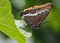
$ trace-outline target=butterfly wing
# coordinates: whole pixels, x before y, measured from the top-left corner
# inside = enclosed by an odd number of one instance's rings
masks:
[[[51,3],[46,3],[48,4],[44,4],[39,6],[35,6],[25,9],[21,14],[23,19],[30,25],[34,28],[38,28],[41,23],[45,20],[49,13],[51,8]]]

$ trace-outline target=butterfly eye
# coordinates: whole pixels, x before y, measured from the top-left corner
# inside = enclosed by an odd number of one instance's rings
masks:
[[[38,10],[41,10],[39,7]]]
[[[42,10],[40,8],[36,8],[38,9],[34,9],[37,10]]]

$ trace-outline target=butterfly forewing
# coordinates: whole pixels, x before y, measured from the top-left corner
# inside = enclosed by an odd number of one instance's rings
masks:
[[[45,20],[48,15],[49,12],[51,8],[51,3],[46,3],[48,4],[44,4],[39,6],[35,6],[28,8],[23,11],[22,12],[21,14],[23,19],[30,25],[34,28],[38,28],[41,23]]]

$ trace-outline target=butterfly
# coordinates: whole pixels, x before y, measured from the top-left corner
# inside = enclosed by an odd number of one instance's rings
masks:
[[[34,28],[39,28],[40,24],[46,19],[50,11],[52,3],[51,5],[51,3],[47,3],[42,5],[37,5],[23,10],[20,15],[20,17],[21,15],[25,22],[26,22]]]

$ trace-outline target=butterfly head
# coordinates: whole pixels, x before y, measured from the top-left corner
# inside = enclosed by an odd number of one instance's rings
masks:
[[[23,9],[25,10],[21,12],[20,17],[21,15],[23,19],[30,25],[34,28],[38,28],[41,23],[45,20],[48,15],[48,14],[50,11],[51,7],[51,3],[47,3],[42,5],[37,6],[29,7],[31,8]]]

